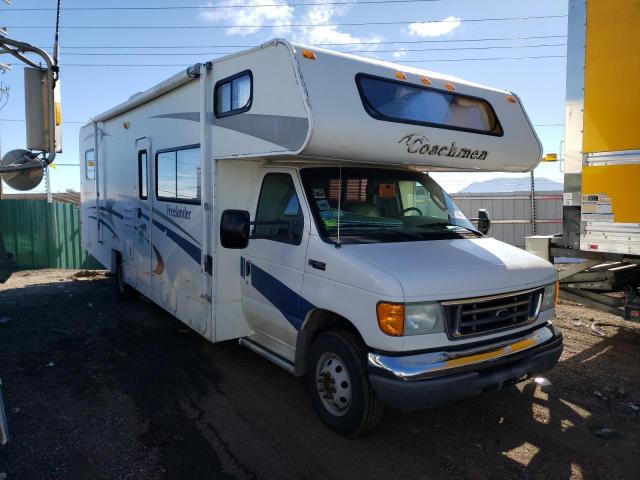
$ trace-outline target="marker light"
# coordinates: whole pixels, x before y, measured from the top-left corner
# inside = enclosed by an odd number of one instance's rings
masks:
[[[395,74],[396,78],[400,79],[401,80],[407,80],[407,75],[405,73],[401,72],[396,72]]]
[[[377,306],[377,318],[379,327],[383,333],[392,336],[402,336],[404,331],[404,305],[402,304],[381,302]]]
[[[512,95],[508,95],[506,98],[509,103],[516,103],[516,97]]]
[[[453,91],[455,90],[455,86],[451,83],[449,82],[445,84],[445,88],[449,91]]]
[[[55,102],[54,107],[55,105],[55,122],[56,126],[60,126],[62,122],[61,104],[59,102]]]
[[[304,58],[312,60],[316,60],[317,59],[316,55],[313,51],[309,50],[303,50],[302,54]]]
[[[557,305],[559,302],[560,283],[558,280],[556,283],[556,291],[555,304]]]
[[[431,85],[431,81],[428,77],[424,76],[421,77],[421,82],[425,85],[427,86]]]

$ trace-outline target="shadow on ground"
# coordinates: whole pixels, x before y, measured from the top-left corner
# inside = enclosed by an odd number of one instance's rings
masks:
[[[331,433],[317,419],[306,396],[305,383],[230,341],[212,345],[156,306],[143,300],[119,300],[112,281],[104,276],[74,278],[70,271],[44,271],[13,278],[0,290],[0,318],[9,318],[0,325],[0,369],[12,438],[10,444],[0,449],[0,472],[7,472],[7,480],[51,478],[77,479],[324,478],[532,478],[640,478],[638,414],[628,407],[638,400],[638,329],[609,328],[607,338],[597,338],[561,314],[558,320],[568,343],[562,362],[547,376],[552,385],[543,389],[532,381],[512,389],[429,411],[410,413],[387,411],[380,426],[364,438],[346,439]],[[615,438],[603,439],[591,433],[604,426],[612,430]]]

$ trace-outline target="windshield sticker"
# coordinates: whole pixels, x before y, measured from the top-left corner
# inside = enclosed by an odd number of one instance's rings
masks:
[[[322,199],[326,198],[325,191],[324,189],[320,188],[314,188],[313,190],[313,194],[316,199]]]
[[[326,199],[322,199],[317,201],[317,205],[319,209],[319,210],[323,211],[324,210],[330,210],[331,206],[330,205]]]
[[[453,215],[454,218],[461,219],[466,219],[466,217],[462,211],[458,209],[456,209],[452,211],[450,209],[448,212]]]
[[[334,216],[332,211],[330,210],[321,210],[319,213],[321,218],[326,221],[326,220],[330,220],[333,219]]]
[[[396,198],[395,185],[394,183],[386,183],[381,182],[379,185],[378,190],[378,194],[380,198]]]
[[[414,154],[444,157],[467,158],[475,160],[485,160],[489,152],[485,150],[481,150],[464,147],[458,147],[457,142],[451,142],[450,146],[444,145],[430,144],[428,138],[423,135],[414,133],[403,136],[397,143],[404,143],[407,147],[407,153]]]

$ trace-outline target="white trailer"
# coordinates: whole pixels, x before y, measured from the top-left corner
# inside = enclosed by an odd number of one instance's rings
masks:
[[[91,120],[80,132],[82,237],[86,249],[117,275],[120,291],[136,289],[212,342],[234,339],[296,375],[307,375],[311,397],[321,419],[338,433],[355,434],[374,426],[385,405],[407,410],[429,407],[514,384],[554,366],[561,354],[563,337],[551,323],[556,299],[556,271],[547,261],[483,235],[462,213],[447,194],[425,172],[429,170],[477,170],[528,171],[538,163],[542,149],[518,97],[512,93],[413,68],[274,40],[259,47],[192,67]]]

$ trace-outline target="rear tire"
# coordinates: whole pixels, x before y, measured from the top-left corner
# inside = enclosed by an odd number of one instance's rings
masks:
[[[384,407],[371,387],[366,366],[366,350],[362,342],[355,333],[347,330],[336,330],[321,333],[312,343],[308,356],[307,384],[313,404],[319,417],[329,428],[342,435],[357,436],[373,428],[381,419]]]
[[[137,294],[135,290],[126,283],[124,273],[124,267],[122,258],[119,253],[116,258],[117,265],[116,268],[116,279],[118,291],[122,297],[130,299],[135,298]]]

